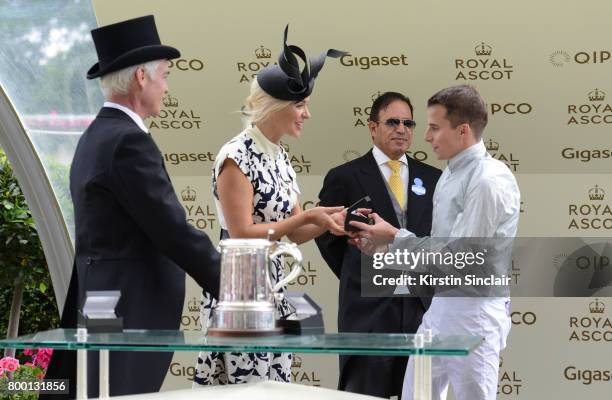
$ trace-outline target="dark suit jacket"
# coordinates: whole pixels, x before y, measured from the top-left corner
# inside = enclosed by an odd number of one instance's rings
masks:
[[[179,202],[165,168],[160,151],[149,134],[144,133],[125,112],[111,108],[103,108],[79,141],[70,171],[70,187],[74,207],[76,231],[76,250],[75,261],[78,280],[78,304],[81,305],[85,290],[121,290],[121,298],[117,307],[118,314],[124,316],[124,329],[179,329],[185,291],[185,271],[203,288],[217,298],[219,283],[219,256],[208,237],[187,223],[184,210]],[[152,359],[125,352],[111,355],[111,395],[158,391],[170,361],[168,355],[151,353]],[[129,375],[129,379],[122,378],[121,374]],[[134,375],[139,369],[144,373]]]
[[[338,328],[339,332],[358,332],[415,333],[420,323],[426,308],[421,299],[408,297],[361,297],[361,252],[356,248],[348,244],[346,237],[340,237],[327,233],[317,238],[316,242],[321,254],[333,272],[340,279],[339,297]],[[382,218],[396,227],[400,226],[382,175],[371,151],[365,155],[332,169],[325,178],[323,187],[320,193],[320,206],[348,206],[366,195],[371,197],[371,206]],[[407,188],[407,228],[418,236],[428,236],[431,230],[432,206],[433,193],[441,171],[433,167],[408,157],[409,173],[409,184]],[[420,178],[427,191],[425,195],[418,196],[409,189],[415,178]],[[346,363],[351,357],[341,357],[341,378],[340,387],[342,390],[343,370]],[[381,395],[380,391],[369,393]]]

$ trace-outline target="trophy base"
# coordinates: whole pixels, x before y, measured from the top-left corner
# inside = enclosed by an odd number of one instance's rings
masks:
[[[272,336],[279,335],[283,333],[283,328],[275,328],[268,330],[251,330],[229,329],[218,328],[210,327],[207,334],[211,336],[226,337],[259,337]]]

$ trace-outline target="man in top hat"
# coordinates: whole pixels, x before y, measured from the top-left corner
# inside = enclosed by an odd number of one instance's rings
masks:
[[[70,173],[70,188],[75,211],[76,240],[75,268],[79,279],[72,279],[64,315],[64,323],[74,318],[77,304],[81,307],[86,290],[121,290],[117,313],[124,318],[124,329],[179,329],[185,291],[185,271],[204,289],[217,298],[219,282],[219,256],[208,237],[187,223],[185,213],[174,191],[159,150],[142,120],[159,114],[162,98],[167,91],[168,60],[181,56],[177,48],[161,45],[153,16],[145,16],[94,29],[92,34],[99,60],[87,73],[87,79],[99,78],[106,100],[98,115],[79,140]],[[171,352],[110,352],[110,396],[159,391],[172,357]],[[89,357],[89,396],[97,396],[98,384],[96,361]],[[59,353],[57,363],[66,362]],[[74,357],[67,362],[74,366]],[[74,299],[78,292],[78,304]],[[74,376],[63,376],[73,380]]]

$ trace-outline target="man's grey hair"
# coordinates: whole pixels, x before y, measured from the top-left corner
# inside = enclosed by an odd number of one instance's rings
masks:
[[[155,73],[158,66],[162,60],[154,60],[143,64],[131,66],[105,75],[100,78],[100,84],[105,97],[107,99],[114,95],[127,95],[133,80],[135,71],[142,65],[150,80],[155,80]]]

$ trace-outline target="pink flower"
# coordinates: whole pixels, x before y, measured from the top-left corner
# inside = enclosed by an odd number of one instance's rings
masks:
[[[46,356],[41,356],[43,357],[36,357],[35,363],[39,366],[43,368],[43,369],[47,369],[48,365],[50,361],[50,357]]]
[[[4,372],[4,370],[2,366],[0,366],[0,377],[2,377]]]
[[[12,357],[5,357],[1,359],[0,360],[0,367],[9,372],[13,372],[17,370],[19,367],[19,361],[16,359]]]
[[[33,367],[35,366],[34,364],[30,362],[26,362],[24,365],[29,367]]]
[[[23,352],[24,355],[26,355],[30,356],[34,354],[34,353],[33,349],[25,349]]]
[[[39,348],[38,351],[37,355],[41,355],[42,354],[46,355],[50,357],[52,355],[53,349],[47,348]]]
[[[33,358],[33,362],[37,365],[46,370],[51,359],[51,357],[53,350],[48,348],[39,348],[37,354]]]

